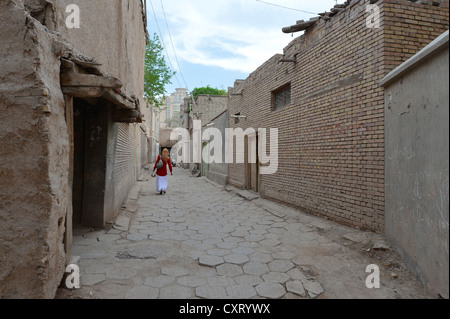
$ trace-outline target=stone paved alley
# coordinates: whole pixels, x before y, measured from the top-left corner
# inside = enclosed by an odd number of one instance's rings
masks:
[[[394,251],[388,246],[381,235],[356,230],[259,198],[251,200],[234,189],[217,185],[203,178],[192,177],[188,171],[177,168],[169,179],[169,192],[163,196],[155,193],[155,178],[146,178],[133,189],[116,223],[103,230],[75,229],[73,255],[81,258],[77,261],[81,271],[81,289],[70,291],[64,288],[58,291],[57,298],[107,299],[112,298],[153,299],[237,298],[241,299],[262,298],[283,299],[317,298],[430,298],[421,285],[410,273]],[[379,265],[381,272],[381,289],[366,289],[366,267],[370,264]]]

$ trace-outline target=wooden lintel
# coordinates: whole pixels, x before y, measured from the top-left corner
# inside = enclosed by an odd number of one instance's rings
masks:
[[[106,77],[89,74],[85,74],[75,73],[70,72],[68,73],[61,73],[61,85],[67,87],[93,87],[116,88],[121,88],[123,85],[119,80],[113,77]]]
[[[142,116],[139,111],[135,109],[134,110],[126,109],[122,109],[120,108],[113,111],[113,120],[114,122],[125,123],[133,123],[141,122],[143,121],[139,118]]]
[[[103,96],[104,92],[104,89],[100,87],[80,87],[62,86],[62,91],[63,93],[73,97],[80,98],[97,98]]]
[[[120,109],[116,109],[114,112],[114,117],[120,118],[133,117],[137,117],[141,114],[136,110]]]
[[[75,65],[76,64],[71,61],[66,59],[61,58],[61,66],[62,66],[67,69],[73,70]]]
[[[103,98],[121,107],[121,108],[133,110],[137,108],[136,107],[135,103],[127,99],[121,95],[117,92],[116,93],[113,89],[109,88],[104,90]]]
[[[131,124],[134,123],[138,123],[138,119],[136,118],[114,118],[114,122],[119,123],[127,123]]]

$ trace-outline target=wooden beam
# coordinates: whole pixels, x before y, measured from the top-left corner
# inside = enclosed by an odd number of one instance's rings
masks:
[[[303,20],[297,21],[297,25],[293,25],[288,27],[283,28],[282,31],[284,33],[292,33],[296,32],[303,31],[314,25],[319,19],[320,18],[314,18],[310,20],[305,22],[301,21]]]
[[[73,97],[82,98],[96,98],[101,97],[104,93],[104,89],[100,87],[78,87],[62,86],[62,92]]]
[[[128,99],[124,97],[119,93],[110,88],[104,90],[103,98],[121,107],[121,108],[133,110],[137,108],[136,107],[135,103]]]
[[[72,198],[72,194],[74,174],[74,128],[73,105],[73,96],[64,95],[65,103],[65,114],[68,133],[69,139],[69,160],[68,183],[68,187],[69,189],[67,195],[69,200],[68,201],[66,209],[65,227],[64,242],[66,257],[66,264],[69,264],[72,257],[73,235],[73,217]]]
[[[121,88],[123,85],[119,80],[113,77],[105,77],[88,74],[83,74],[75,73],[69,72],[71,73],[61,73],[61,85],[68,87],[93,87],[116,88]]]
[[[331,12],[334,13],[336,13],[341,12],[346,10],[345,8],[335,7],[333,8],[331,8]]]

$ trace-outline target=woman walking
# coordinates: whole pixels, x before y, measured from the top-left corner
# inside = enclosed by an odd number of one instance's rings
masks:
[[[167,165],[168,165],[172,176],[173,174],[171,160],[170,161],[169,153],[168,149],[164,149],[161,156],[158,156],[158,158],[155,164],[153,172],[157,169],[156,176],[156,184],[157,192],[161,195],[166,193],[168,185],[167,176],[168,174],[167,169]],[[162,165],[158,165],[158,164],[161,160]]]

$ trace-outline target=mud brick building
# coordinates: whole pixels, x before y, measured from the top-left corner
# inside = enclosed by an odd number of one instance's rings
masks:
[[[1,0],[0,5],[0,248],[0,298],[52,298],[63,277],[66,265],[71,259],[72,232],[74,225],[79,223],[91,227],[101,227],[114,219],[129,191],[136,181],[140,166],[144,164],[149,135],[148,130],[140,125],[143,120],[143,101],[144,61],[147,33],[145,26],[145,9],[141,0],[101,0],[95,1],[71,0]],[[79,7],[79,28],[74,24],[76,13],[69,4]],[[70,13],[74,19],[67,22]]]
[[[195,101],[192,105],[192,116],[193,120],[201,121],[202,127],[202,138],[207,128],[218,130],[222,135],[222,154],[225,154],[225,130],[228,126],[228,114],[227,109],[229,100],[228,96],[217,96],[200,94],[196,97]],[[202,156],[202,163],[199,163],[199,169],[202,175],[220,184],[225,185],[227,180],[228,165],[224,163],[224,159],[222,159],[223,163],[217,163],[209,161],[209,154],[207,145],[210,140],[204,141],[203,139],[201,148]]]
[[[260,193],[263,197],[291,205],[313,214],[328,218],[344,224],[383,233],[385,226],[385,160],[384,91],[379,83],[386,75],[449,28],[449,14],[448,1],[422,1],[384,0],[377,1],[353,0],[337,6],[309,21],[300,21],[282,31],[289,33],[306,30],[303,35],[293,40],[284,50],[284,54],[277,54],[262,65],[245,80],[236,81],[234,87],[229,89],[230,98],[229,109],[230,115],[241,116],[229,121],[232,128],[279,128],[279,165],[277,173],[272,175],[259,175],[261,164],[229,164],[229,183],[238,187],[250,189]],[[257,137],[248,137],[247,148],[254,143],[262,143]],[[377,8],[380,20],[372,20]],[[369,5],[374,5],[374,11],[367,10]]]

